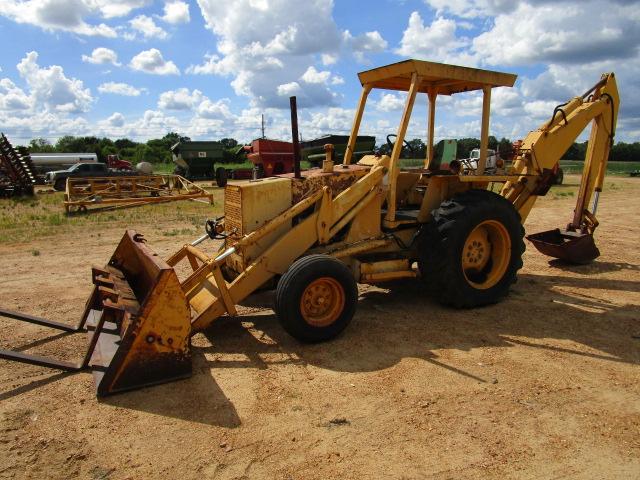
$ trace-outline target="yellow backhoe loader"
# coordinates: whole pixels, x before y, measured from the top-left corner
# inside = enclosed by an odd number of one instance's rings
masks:
[[[14,318],[66,330],[88,330],[89,348],[77,365],[16,352],[0,351],[2,358],[68,370],[93,369],[99,396],[185,377],[191,374],[190,337],[208,327],[222,315],[237,316],[236,305],[258,289],[276,286],[275,312],[284,329],[301,342],[318,342],[334,338],[349,324],[357,307],[357,283],[375,283],[408,278],[422,281],[440,302],[456,307],[469,308],[497,302],[508,293],[522,264],[524,223],[539,196],[546,194],[554,180],[560,158],[587,126],[592,125],[575,212],[566,227],[528,237],[541,252],[573,262],[588,262],[599,255],[592,236],[598,224],[595,213],[615,129],[619,100],[614,74],[605,74],[591,90],[555,108],[548,122],[527,135],[511,165],[500,163],[486,173],[491,91],[496,87],[512,87],[516,75],[423,61],[409,60],[359,73],[362,90],[343,164],[333,165],[330,145],[322,168],[270,178],[228,184],[225,191],[224,218],[207,222],[207,234],[163,261],[146,245],[143,235],[127,230],[107,266],[92,269],[94,288],[80,322],[75,328],[7,311],[0,312]],[[434,122],[437,97],[481,90],[483,96],[480,157],[474,169],[440,169],[434,158]],[[408,92],[391,155],[368,155],[352,165],[352,155],[368,96],[373,88]],[[426,93],[428,104],[427,154],[422,169],[404,170],[398,164],[417,93]],[[196,245],[211,237],[223,239],[222,248],[211,255]],[[184,263],[191,273],[181,279],[175,266]]]

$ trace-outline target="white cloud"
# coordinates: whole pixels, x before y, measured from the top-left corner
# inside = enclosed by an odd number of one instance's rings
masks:
[[[299,79],[308,84],[325,84],[338,85],[344,83],[344,79],[340,76],[334,75],[329,71],[318,71],[311,65]]]
[[[425,3],[435,9],[438,14],[447,13],[466,18],[482,17],[496,14],[509,12],[513,10],[520,0],[424,0]]]
[[[282,84],[277,87],[277,92],[279,96],[284,96],[289,97],[300,93],[301,89],[298,82],[289,82],[291,83]]]
[[[408,57],[468,65],[475,63],[473,57],[464,50],[471,45],[467,38],[461,37],[457,34],[457,25],[454,20],[441,17],[436,17],[430,25],[425,26],[421,16],[418,12],[414,12],[410,15],[408,26],[404,32],[399,47],[396,51],[397,54]]]
[[[162,75],[179,75],[180,72],[177,66],[171,61],[167,61],[164,59],[162,53],[157,49],[154,48],[141,52],[131,59],[130,67],[135,70],[151,74]]]
[[[581,64],[596,61],[626,58],[637,55],[640,42],[640,3],[622,2],[615,7],[601,0],[586,0],[581,2],[569,1],[533,7],[530,3],[522,3],[511,13],[501,14],[496,17],[493,28],[481,34],[473,40],[473,48],[486,63],[508,65],[529,65],[537,62]]]
[[[534,100],[536,101],[526,102],[524,106],[524,112],[535,119],[541,121],[550,118],[550,112],[552,112],[557,103],[553,101]]]
[[[82,61],[85,62],[95,64],[112,64],[116,66],[122,65],[117,61],[117,54],[112,50],[104,47],[100,47],[93,50],[91,56],[82,55]]]
[[[518,113],[522,107],[523,103],[521,95],[519,90],[515,88],[503,87],[499,87],[492,90],[491,99],[491,107],[497,111],[503,113]],[[568,95],[566,99],[570,98]]]
[[[336,63],[338,59],[338,56],[334,54],[326,54],[326,53],[321,55],[321,60],[323,65],[328,66],[332,65]]]
[[[301,122],[303,128],[308,138],[312,138],[328,132],[347,132],[350,130],[354,115],[353,109],[347,109],[336,107],[332,107],[323,112],[312,112],[310,120]]]
[[[125,120],[124,116],[120,113],[119,112],[115,112],[107,119],[107,123],[111,126],[116,127],[121,127],[125,124]]]
[[[165,3],[164,8],[164,15],[160,18],[164,21],[171,24],[188,23],[190,20],[189,4],[178,0],[176,1],[170,1]]]
[[[191,110],[203,100],[202,92],[196,89],[191,92],[186,88],[180,88],[178,89],[161,93],[158,102],[158,108],[166,110]]]
[[[219,56],[213,54],[207,53],[204,58],[204,63],[199,65],[191,65],[186,69],[186,73],[190,74],[199,75],[225,75],[229,74],[223,66],[220,60]]]
[[[378,111],[387,112],[399,110],[403,109],[405,104],[406,100],[401,94],[384,93],[380,95],[380,100],[376,102],[375,106]]]
[[[484,32],[474,38],[471,47],[473,55],[486,65],[541,66],[543,71],[534,77],[524,76],[520,78],[519,87],[524,105],[523,110],[538,122],[550,116],[554,106],[580,94],[597,81],[601,73],[614,71],[623,95],[617,131],[619,138],[634,138],[640,125],[640,5],[637,1],[621,0],[565,0],[561,2],[528,0],[514,3],[508,9],[492,11],[496,16]],[[532,129],[531,117],[523,118],[518,122]]]
[[[33,99],[20,88],[15,85],[9,78],[0,79],[0,110],[7,111],[23,111],[30,110],[33,106]]]
[[[92,10],[98,10],[103,17],[108,19],[109,18],[128,16],[132,11],[143,7],[150,4],[152,0],[83,0],[87,5],[91,6]]]
[[[205,97],[196,109],[198,117],[209,119],[219,119],[232,120],[234,117],[230,110],[229,103],[229,99],[222,99],[214,102]]]
[[[167,32],[157,25],[152,18],[145,15],[139,15],[129,21],[129,23],[133,29],[143,36],[146,39],[153,38],[164,39],[168,36]]]
[[[451,104],[447,106],[449,110],[455,113],[458,117],[471,116],[479,118],[481,115],[483,100],[481,93],[474,91],[472,92],[464,92],[453,96]],[[497,114],[497,110],[493,110],[493,117]]]
[[[118,1],[100,0],[1,0],[0,5],[0,15],[7,17],[17,23],[34,25],[46,31],[64,31],[86,36],[101,36],[113,38],[118,37],[115,29],[103,23],[88,23],[85,18],[99,16],[106,18],[125,15],[134,9],[146,4],[147,0],[122,0]]]
[[[359,56],[380,51],[387,44],[377,31],[354,36],[339,30],[332,16],[333,0],[314,0],[310,2],[301,2],[297,0],[240,0],[233,2],[221,2],[217,0],[199,0],[199,5],[207,26],[218,38],[217,53],[207,55],[203,64],[189,66],[187,73],[233,76],[231,84],[237,95],[250,97],[250,106],[287,108],[286,96],[295,89],[301,107],[333,106],[337,104],[337,97],[330,87],[341,82],[339,77],[326,82],[308,82],[300,79],[320,59],[324,65],[336,64],[341,53],[353,53]],[[292,83],[298,83],[298,88],[293,87]]]
[[[126,96],[139,96],[142,92],[146,90],[137,88],[125,83],[117,82],[107,82],[98,86],[98,91],[101,93],[105,93]]]
[[[300,78],[304,81],[308,83],[327,83],[332,73],[328,71],[318,71],[311,65],[304,73]]]
[[[365,55],[368,54],[383,52],[388,46],[388,42],[384,40],[378,31],[371,31],[354,37],[347,29],[343,34],[345,45],[353,51],[354,55],[359,62],[366,63],[367,61]]]
[[[69,79],[64,74],[62,67],[54,65],[47,68],[41,68],[37,62],[39,53],[31,51],[23,58],[17,66],[17,70],[30,88],[32,97],[35,103],[43,106],[48,110],[71,113],[87,112],[94,101],[88,88],[85,89],[82,81],[74,78]]]

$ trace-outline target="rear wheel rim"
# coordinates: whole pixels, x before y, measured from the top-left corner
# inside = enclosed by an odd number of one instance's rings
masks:
[[[331,277],[321,277],[311,282],[305,289],[302,294],[300,301],[300,309],[303,319],[309,324],[316,327],[324,327],[332,324],[339,318],[345,307],[346,299],[344,289],[340,283],[335,279]]]
[[[468,235],[463,248],[461,261],[463,274],[470,285],[478,289],[487,289],[496,285],[504,276],[508,269],[511,253],[511,239],[507,230],[503,224],[496,220],[486,220],[477,225]]]

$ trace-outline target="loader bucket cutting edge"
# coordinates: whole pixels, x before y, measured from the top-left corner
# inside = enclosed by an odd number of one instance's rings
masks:
[[[92,269],[93,291],[85,306],[84,313],[77,327],[0,309],[0,316],[69,332],[81,332],[86,325],[89,346],[81,361],[72,363],[24,353],[0,349],[0,358],[68,371],[77,371],[92,368],[98,397],[188,377],[192,371],[190,344],[191,328],[191,315],[190,308],[175,271],[144,244],[144,238],[131,230],[127,230],[106,267]]]
[[[593,235],[586,233],[582,233],[564,230],[556,228],[551,230],[529,235],[526,238],[535,246],[537,250],[546,255],[574,264],[585,264],[589,263],[600,256],[600,252],[594,242]]]

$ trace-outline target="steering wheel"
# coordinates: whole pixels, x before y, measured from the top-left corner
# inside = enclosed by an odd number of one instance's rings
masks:
[[[221,221],[225,217],[223,216],[212,220],[210,219],[206,220],[205,226],[205,230],[208,236],[212,239],[224,239],[227,235],[223,233],[223,227]]]
[[[392,136],[393,137],[397,138],[397,134],[388,134],[386,138],[387,144],[392,152],[395,144],[396,143],[391,141]],[[406,147],[413,155],[414,151],[412,147],[406,140],[407,139],[403,140],[403,145],[400,154],[402,154],[402,152],[405,148]]]

